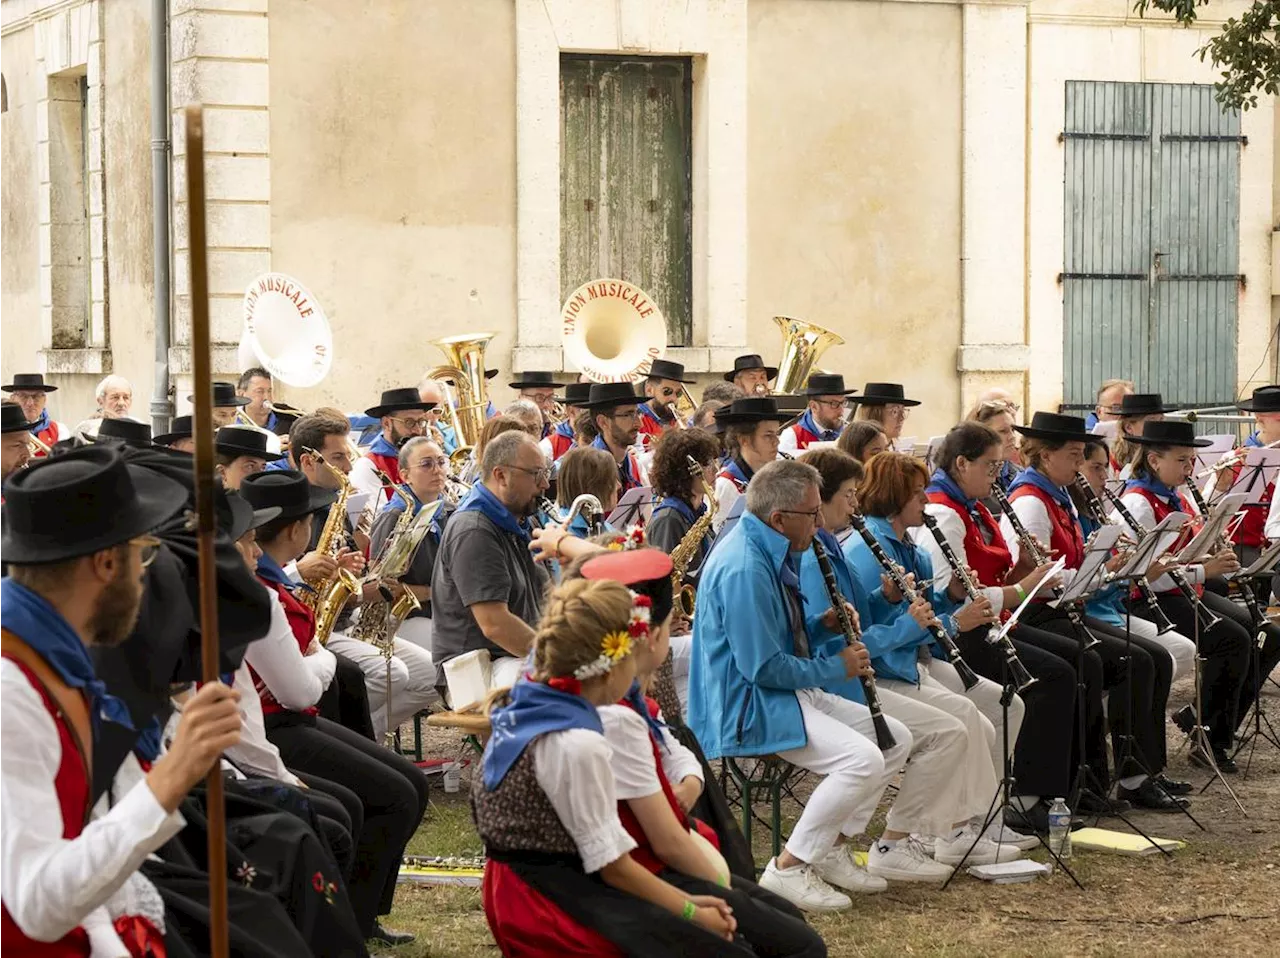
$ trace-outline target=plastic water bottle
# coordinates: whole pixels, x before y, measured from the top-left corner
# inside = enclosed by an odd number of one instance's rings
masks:
[[[1048,812],[1049,838],[1049,845],[1053,852],[1061,859],[1070,859],[1072,854],[1071,839],[1071,828],[1072,812],[1063,798],[1059,797],[1055,799]]]
[[[460,789],[460,779],[461,765],[457,762],[446,762],[443,767],[443,779],[444,791],[447,793],[457,793]]]

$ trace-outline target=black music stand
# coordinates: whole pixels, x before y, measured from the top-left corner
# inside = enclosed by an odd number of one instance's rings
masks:
[[[639,521],[647,523],[652,513],[653,504],[657,501],[653,496],[651,487],[644,486],[631,489],[624,493],[607,519],[608,524],[617,530],[624,530]]]

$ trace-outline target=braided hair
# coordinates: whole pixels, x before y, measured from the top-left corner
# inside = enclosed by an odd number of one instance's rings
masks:
[[[596,660],[602,653],[602,641],[607,634],[628,629],[632,611],[632,596],[627,587],[614,581],[576,579],[564,583],[551,592],[547,600],[533,640],[533,677],[535,681],[545,681],[551,678],[572,676],[577,669]]]

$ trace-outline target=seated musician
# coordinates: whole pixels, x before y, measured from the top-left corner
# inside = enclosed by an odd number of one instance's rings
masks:
[[[716,412],[716,422],[723,430],[729,455],[716,479],[714,490],[717,517],[713,525],[718,530],[748,486],[755,472],[767,464],[777,459],[783,417],[773,398],[756,396],[739,399]]]
[[[261,430],[236,426],[221,426],[215,436],[215,472],[226,489],[235,491],[246,477],[265,470],[268,462],[274,462],[285,458],[284,454],[267,451],[267,435]]]
[[[94,416],[77,424],[72,431],[74,435],[91,438],[96,435],[102,422],[111,419],[130,419],[133,391],[132,384],[125,378],[116,374],[108,374],[95,387],[95,397],[97,408]]]
[[[550,434],[550,423],[556,398],[555,393],[557,389],[565,387],[566,383],[558,381],[554,373],[546,371],[528,371],[517,375],[517,379],[509,383],[509,387],[518,391],[518,399],[526,400],[533,404],[539,415],[540,420],[534,439],[542,440]]]
[[[767,396],[772,392],[768,384],[777,377],[778,367],[766,366],[759,354],[748,354],[735,358],[733,368],[722,377],[724,381],[740,388],[742,396],[755,397]],[[704,392],[703,399],[711,398]]]
[[[189,415],[173,417],[169,433],[153,436],[153,442],[158,446],[163,446],[175,451],[194,454],[193,416]]]
[[[564,409],[564,418],[551,429],[548,434],[541,442],[540,447],[549,462],[556,462],[571,449],[578,445],[576,433],[578,432],[577,421],[580,416],[587,412],[585,403],[589,400],[590,383],[571,383],[564,387],[564,392],[560,400]]]
[[[835,611],[826,604],[801,600],[798,553],[809,548],[821,520],[821,478],[814,468],[791,460],[764,464],[747,489],[746,511],[708,558],[700,579],[689,687],[688,720],[708,758],[774,755],[821,776],[780,856],[768,863],[759,884],[805,911],[830,911],[851,907],[851,898],[831,885],[855,892],[878,892],[886,886],[855,861],[849,841],[868,825],[886,785],[904,763],[912,747],[911,733],[899,721],[887,719],[897,744],[883,754],[875,743],[868,707],[824,691],[823,686],[870,673],[869,657],[860,642],[831,653],[818,652],[818,639],[838,626]]]
[[[1086,750],[1095,782],[1076,784],[1088,788],[1078,810],[1085,813],[1122,811],[1134,802],[1155,810],[1174,811],[1186,801],[1174,796],[1187,790],[1184,783],[1173,782],[1161,775],[1166,763],[1166,707],[1172,675],[1172,659],[1161,645],[1139,636],[1126,634],[1091,616],[1082,615],[1082,626],[1097,643],[1084,654],[1086,697]],[[1081,418],[1036,411],[1029,426],[1015,427],[1023,436],[1022,453],[1027,465],[1012,485],[1009,499],[1018,521],[1043,550],[1066,560],[1062,578],[1068,585],[1086,555],[1083,532],[1068,490],[1084,462],[1084,445],[1089,437]],[[1047,649],[1074,663],[1079,653],[1079,637],[1069,609],[1049,605],[1052,595],[1038,595],[1020,621],[1060,639]],[[1115,757],[1129,753],[1125,767],[1115,769],[1121,790],[1117,800],[1097,797],[1109,790],[1102,699],[1104,689],[1111,693],[1105,714],[1111,728]],[[1020,570],[1028,570],[1032,559],[1020,560],[1027,544],[1019,543]],[[1119,556],[1110,562],[1113,569],[1124,562]]]
[[[28,431],[46,448],[51,448],[55,443],[71,437],[71,432],[65,424],[52,419],[47,408],[48,394],[58,390],[56,386],[45,383],[42,373],[18,373],[11,376],[12,382],[0,387],[0,391],[11,393],[10,400],[20,406],[25,418],[29,423]],[[32,457],[39,458],[46,455],[45,450],[37,447]]]
[[[261,367],[250,367],[241,374],[237,384],[237,395],[248,400],[247,404],[242,407],[242,412],[254,425],[282,437],[287,437],[293,422],[299,417],[293,412],[287,413],[273,407],[273,380],[269,371]]]
[[[342,725],[319,716],[315,705],[336,664],[332,653],[315,641],[315,614],[295,597],[296,584],[284,573],[284,566],[307,550],[316,511],[328,508],[334,494],[314,488],[300,473],[290,470],[259,473],[243,482],[240,493],[255,509],[279,508],[279,515],[256,530],[256,542],[261,551],[257,568],[259,578],[274,594],[289,623],[289,633],[274,629],[265,639],[252,644],[246,654],[261,699],[267,735],[289,767],[337,784],[357,794],[363,807],[363,826],[355,837],[356,851],[349,892],[353,910],[364,937],[395,944],[411,941],[413,936],[384,929],[377,918],[390,912],[402,852],[426,812],[427,780],[411,762]]]
[[[1230,754],[1235,730],[1253,702],[1259,682],[1253,677],[1254,658],[1249,652],[1255,633],[1249,611],[1205,586],[1239,570],[1239,560],[1230,548],[1222,548],[1204,561],[1182,567],[1187,581],[1200,595],[1197,601],[1220,620],[1207,630],[1197,619],[1196,607],[1167,574],[1158,576],[1150,583],[1162,610],[1182,635],[1196,636],[1201,660],[1202,715],[1199,723],[1208,726],[1212,757],[1220,772],[1232,773],[1236,768]],[[1177,421],[1145,422],[1141,436],[1130,437],[1136,450],[1121,501],[1136,524],[1148,530],[1172,513],[1193,511],[1178,489],[1194,474],[1197,448],[1209,442],[1196,437],[1193,424]],[[1280,628],[1265,624],[1260,676],[1268,675],[1280,659]],[[1175,715],[1175,721],[1185,732],[1197,722],[1195,710],[1188,706]],[[1198,747],[1191,754],[1192,763],[1208,768],[1208,758]]]
[[[212,423],[215,428],[233,424],[239,411],[250,403],[250,399],[238,394],[236,384],[223,381],[215,381],[212,385]],[[188,395],[187,400],[194,405],[195,399],[194,395]]]
[[[847,397],[856,393],[857,389],[845,389],[844,377],[839,374],[814,373],[809,377],[807,385],[801,394],[808,398],[807,408],[798,421],[782,430],[779,443],[779,451],[794,455],[807,449],[813,442],[833,442],[838,439],[844,425]]]
[[[1018,446],[1018,435],[1014,427],[1017,423],[1017,406],[1005,400],[987,400],[977,404],[966,415],[965,420],[982,424],[995,433],[1001,441],[999,460],[999,469],[993,481],[999,484],[1002,490],[1007,493],[1022,464]],[[994,502],[984,495],[984,505],[995,514],[999,511]]]
[[[976,581],[997,616],[1012,612],[1048,572],[1048,564],[1032,570],[1018,580],[1011,581],[1014,570],[1013,554],[1002,528],[984,502],[999,474],[998,468],[1007,448],[1006,440],[984,424],[970,420],[949,430],[937,454],[938,467],[925,490],[929,502],[926,509],[961,564],[977,573]],[[1006,818],[1030,830],[1048,833],[1048,808],[1054,797],[1069,795],[1072,772],[1072,754],[1076,692],[1075,672],[1070,662],[1045,649],[1057,640],[1022,622],[1014,629],[1012,641],[1017,656],[1037,683],[1019,696],[1025,708],[1016,736],[1011,728],[1010,745],[1016,740],[1012,766],[1016,785],[1012,800],[1018,811]],[[966,663],[981,677],[1002,684],[1008,680],[1002,650],[986,641],[990,626],[982,625],[959,633],[955,641]],[[954,574],[936,539],[922,528],[916,536],[917,543],[925,548],[940,577],[935,585],[940,591],[950,589]],[[989,702],[977,701],[989,719],[999,725]]]
[[[1232,541],[1243,566],[1251,565],[1268,545],[1270,538],[1265,529],[1268,513],[1272,506],[1275,483],[1274,478],[1262,477],[1267,482],[1257,502],[1246,502],[1243,507],[1244,517],[1233,533]],[[1272,446],[1280,442],[1280,385],[1268,385],[1254,389],[1250,399],[1238,403],[1238,409],[1253,415],[1258,427],[1246,440],[1237,454],[1246,453],[1249,449]],[[1242,467],[1216,471],[1213,478],[1205,488],[1204,497],[1212,503],[1219,489],[1225,492],[1240,475]],[[1266,606],[1269,593],[1263,584],[1258,589],[1259,600]],[[1250,483],[1257,477],[1250,473],[1243,478]]]
[[[593,448],[605,450],[611,454],[615,462],[623,494],[648,483],[635,447],[639,436],[639,400],[631,384],[627,383],[592,384],[587,405],[599,434],[592,444]]]
[[[902,384],[869,382],[861,394],[851,401],[858,406],[854,421],[870,421],[879,423],[891,448],[895,446],[900,437],[911,407],[920,406],[920,401],[906,398]]]
[[[694,380],[685,378],[684,364],[662,359],[654,359],[643,388],[646,399],[638,406],[639,418],[639,434],[647,447],[657,440],[665,431],[685,425],[678,422],[675,410],[684,385],[694,384]]]
[[[442,382],[427,376],[419,381],[418,390],[420,400],[427,411],[425,417],[429,423],[425,435],[437,443],[446,455],[450,456],[459,446],[459,440],[453,428],[444,417],[448,395]]]
[[[584,495],[594,496],[600,503],[602,515],[591,517],[581,511],[575,514],[568,527],[570,533],[582,539],[611,529],[605,520],[616,508],[620,490],[618,471],[612,456],[604,450],[587,447],[571,449],[559,462],[557,469],[557,504],[564,515],[578,497]]]
[[[847,424],[837,441],[837,449],[851,455],[865,466],[873,456],[890,449],[890,442],[883,427],[879,422],[869,419],[858,419]]]
[[[163,929],[143,915],[115,916],[104,904],[128,884],[148,856],[184,828],[178,805],[225,751],[239,742],[238,692],[218,682],[203,686],[183,712],[172,748],[101,817],[88,821],[93,792],[88,774],[104,723],[134,727],[126,703],[108,693],[95,673],[91,647],[119,645],[133,630],[143,596],[143,570],[155,556],[160,542],[147,534],[175,515],[188,500],[182,485],[127,463],[110,447],[90,447],[47,459],[12,477],[7,483],[2,550],[10,575],[0,583],[0,623],[3,627],[0,764],[0,885],[3,889],[3,950],[17,954],[140,956],[163,950]]]
[[[660,878],[630,855],[638,844],[622,824],[599,707],[619,701],[636,680],[635,652],[645,630],[636,623],[649,608],[618,582],[576,580],[552,591],[533,638],[530,673],[510,690],[509,702],[491,712],[493,732],[485,751],[480,774],[473,776],[472,813],[486,852],[483,900],[489,925],[502,955],[613,956],[730,955],[744,952],[733,940],[736,924],[726,893],[689,894]]]
[[[16,472],[26,467],[32,459],[28,428],[30,425],[21,408],[15,403],[7,402],[0,404],[0,450],[0,479],[6,479]]]
[[[1130,471],[1130,463],[1137,454],[1135,447],[1131,440],[1135,436],[1141,436],[1145,422],[1162,420],[1165,414],[1177,410],[1176,406],[1164,403],[1161,394],[1138,394],[1126,391],[1110,411],[1117,424],[1115,436],[1111,443],[1111,465],[1115,478],[1127,479]]]
[[[1024,836],[1007,833],[994,821],[990,832],[980,832],[1003,766],[1002,747],[988,712],[1002,720],[998,704],[1000,685],[981,678],[969,692],[927,629],[942,628],[951,636],[992,622],[990,603],[985,598],[957,607],[965,593],[954,583],[951,592],[923,584],[912,603],[885,577],[885,569],[860,534],[847,537],[842,550],[855,584],[855,593],[865,597],[864,637],[877,675],[877,684],[887,698],[886,712],[906,724],[917,742],[935,741],[933,751],[913,756],[906,776],[918,775],[922,794],[936,793],[934,811],[949,813],[950,820],[940,822],[936,815],[919,824],[903,825],[896,806],[882,839],[874,846],[868,863],[872,873],[902,880],[932,880],[950,875],[945,867],[966,860],[986,864],[1017,859]],[[922,523],[927,475],[921,461],[907,454],[886,452],[872,460],[859,484],[853,460],[829,465],[832,512],[845,511],[841,526],[849,522],[851,488],[839,497],[840,486],[856,484],[855,502],[860,502],[866,526],[889,558],[917,583],[933,583],[931,558],[906,533]],[[934,840],[933,862],[920,862],[907,837],[913,832]],[[1016,741],[1023,710],[1021,701],[1010,711],[1010,740]],[[822,456],[844,456],[837,451]]]
[[[379,404],[364,411],[366,415],[379,420],[380,430],[365,454],[351,466],[349,479],[358,491],[378,495],[389,502],[392,490],[385,486],[382,475],[397,485],[403,481],[399,468],[399,449],[411,438],[424,435],[432,424],[426,416],[430,408],[423,403],[418,389],[407,387],[383,390]]]
[[[1101,383],[1096,392],[1096,404],[1093,410],[1085,417],[1087,430],[1092,432],[1099,423],[1115,421],[1117,417],[1112,411],[1112,407],[1119,405],[1124,396],[1135,392],[1136,388],[1133,382],[1120,379],[1108,379]]]
[[[492,657],[492,686],[511,686],[519,676],[533,638],[548,577],[546,571],[535,564],[528,548],[531,530],[529,520],[549,486],[549,467],[534,438],[517,428],[497,436],[484,446],[480,481],[474,484],[445,528],[432,576],[432,655],[441,669],[450,659],[473,650],[486,649]]]

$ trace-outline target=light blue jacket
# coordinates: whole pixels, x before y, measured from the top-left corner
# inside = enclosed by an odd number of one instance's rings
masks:
[[[844,543],[844,552],[860,584],[869,595],[870,622],[864,621],[864,628],[869,634],[866,642],[877,676],[918,683],[917,652],[919,646],[932,642],[929,633],[920,627],[908,613],[908,603],[904,600],[893,604],[885,597],[881,583],[882,568],[860,535],[854,534]],[[914,575],[917,583],[933,579],[933,568],[929,553],[909,540],[905,543],[899,540],[888,520],[877,517],[866,517],[866,525],[892,560]],[[948,596],[930,587],[926,594],[937,616],[952,635],[956,632],[950,615],[960,606]],[[883,625],[889,627],[884,631],[871,631],[870,625]],[[944,653],[934,645],[933,655],[946,659]]]
[[[834,684],[845,677],[845,665],[840,657],[822,654],[812,647],[830,634],[818,622],[830,606],[826,601],[805,604],[805,625],[810,639],[812,658],[795,656],[791,622],[780,574],[789,550],[789,541],[750,513],[746,512],[706,561],[698,590],[689,681],[689,723],[708,758],[737,755],[763,755],[803,746],[808,741],[795,691]]]
[[[867,593],[855,578],[852,570],[838,543],[832,535],[824,529],[818,533],[832,566],[839,590],[845,599],[856,608],[863,633],[863,641],[870,651],[872,640],[878,635],[887,631],[889,626],[873,625],[868,628],[871,618],[870,606]],[[807,607],[826,609],[832,606],[817,559],[811,549],[806,552],[801,563],[801,589]],[[847,643],[843,633],[819,629],[812,637],[815,655],[837,656]],[[828,692],[865,705],[865,697],[860,680],[842,675],[838,680],[824,684],[823,689]]]

